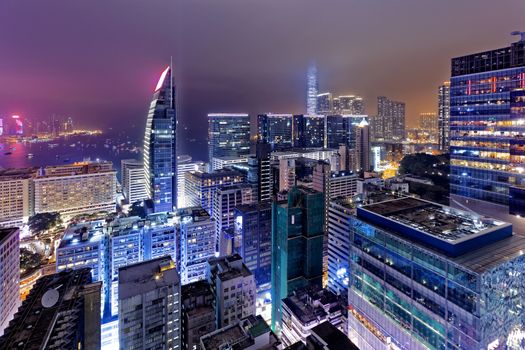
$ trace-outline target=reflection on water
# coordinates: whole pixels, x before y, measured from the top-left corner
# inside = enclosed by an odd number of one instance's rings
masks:
[[[40,142],[9,142],[1,141],[0,146],[0,168],[21,168],[26,167],[68,164],[89,159],[92,160],[98,160],[113,161],[115,169],[120,170],[120,159],[133,158],[140,159],[141,155],[137,142],[131,140],[125,136],[109,138],[107,135],[101,135],[77,135],[58,138],[50,141]]]

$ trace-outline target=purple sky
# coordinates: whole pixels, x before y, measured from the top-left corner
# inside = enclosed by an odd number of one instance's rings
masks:
[[[0,115],[15,113],[36,118],[49,118],[50,114],[71,115],[80,124],[94,127],[132,125],[142,128],[151,95],[159,74],[173,56],[178,87],[181,124],[191,129],[183,136],[205,137],[205,113],[223,111],[256,113],[269,111],[298,113],[303,111],[305,103],[305,71],[309,61],[316,60],[320,74],[320,88],[342,94],[360,94],[366,98],[369,113],[374,115],[376,95],[384,95],[407,102],[408,121],[412,123],[419,112],[436,111],[436,88],[449,77],[450,57],[505,46],[516,39],[509,36],[512,30],[525,30],[525,1],[519,0],[243,0],[100,0],[81,1],[61,0],[1,0],[0,5]]]

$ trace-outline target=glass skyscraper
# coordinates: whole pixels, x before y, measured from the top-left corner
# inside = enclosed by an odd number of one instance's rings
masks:
[[[307,73],[307,111],[306,109],[307,114],[317,114],[317,97],[319,88],[318,83],[317,68],[315,64],[309,66]]]
[[[524,106],[525,94],[525,41],[522,40],[504,48],[469,55],[452,59],[450,90],[450,146],[451,160],[450,189],[453,194],[506,205],[515,191],[517,196],[523,196],[523,187],[525,183],[525,110]]]
[[[155,212],[172,211],[176,203],[177,184],[176,177],[176,119],[175,96],[175,88],[172,67],[168,66],[162,73],[156,86],[152,101],[148,113],[144,141],[144,171],[147,195],[153,202],[153,207]]]
[[[248,114],[213,113],[208,115],[208,148],[210,167],[213,158],[222,157],[230,157],[247,156],[250,152],[250,118]]]
[[[293,114],[263,114],[258,116],[257,120],[258,128],[258,141],[261,142],[270,144],[272,146],[272,150],[281,150],[293,147]]]
[[[447,81],[439,87],[438,92],[438,133],[439,149],[443,152],[448,153],[450,144],[450,82]]]

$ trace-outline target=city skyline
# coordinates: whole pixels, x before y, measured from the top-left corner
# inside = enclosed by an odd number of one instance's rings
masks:
[[[220,5],[208,2],[198,3],[134,4],[122,12],[110,4],[72,6],[60,0],[46,5],[60,9],[55,17],[40,17],[40,4],[28,7],[8,1],[0,5],[0,33],[11,33],[0,41],[0,50],[6,54],[0,65],[0,73],[5,82],[0,89],[1,114],[46,118],[53,113],[73,116],[81,125],[115,127],[126,121],[129,127],[134,125],[138,137],[144,124],[143,115],[159,74],[170,56],[174,57],[175,77],[179,83],[180,134],[188,139],[205,137],[195,121],[204,121],[208,112],[246,112],[253,116],[270,111],[278,113],[303,113],[305,102],[306,70],[312,59],[317,62],[320,92],[329,91],[339,94],[356,94],[364,97],[368,114],[375,114],[375,98],[382,95],[407,103],[407,124],[415,124],[419,112],[434,112],[437,108],[436,88],[450,76],[450,58],[496,47],[502,47],[514,40],[507,34],[521,27],[520,8],[525,9],[525,3],[509,0],[495,12],[489,1],[476,1],[476,16],[466,16],[473,9],[466,3],[449,6],[444,2],[437,4],[344,4],[335,2],[330,6],[314,2],[289,3],[241,4],[237,1],[223,1]],[[480,34],[475,24],[486,21],[497,25],[498,30]],[[19,28],[20,18],[26,18],[43,30],[34,32]],[[299,26],[302,20],[310,16],[313,26]],[[289,28],[284,36],[279,35],[281,24]],[[93,31],[90,25],[95,17],[98,24]],[[449,23],[446,29],[442,27],[445,16]],[[142,31],[137,31],[136,22],[141,24]]]

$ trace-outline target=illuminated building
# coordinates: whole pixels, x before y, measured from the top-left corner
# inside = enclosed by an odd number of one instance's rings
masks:
[[[214,308],[215,306],[217,328],[221,328],[235,323],[246,317],[255,315],[256,288],[254,276],[244,263],[242,258],[237,254],[217,258],[208,259],[207,275],[207,279],[210,284],[215,297]]]
[[[317,97],[319,88],[318,83],[318,77],[317,68],[315,64],[313,64],[308,67],[307,74],[307,93],[306,100],[307,104],[306,109],[306,113],[309,115],[317,114]]]
[[[53,212],[58,212],[62,215],[68,217],[80,214],[87,214],[101,212],[114,212],[116,208],[116,172],[113,168],[111,162],[84,162],[67,165],[55,166],[48,166],[41,169],[33,179],[34,191],[34,214]]]
[[[439,150],[445,153],[449,153],[450,141],[450,82],[446,81],[440,86],[438,90],[438,134]]]
[[[177,193],[177,208],[184,208],[188,206],[186,198],[185,190],[186,186],[186,173],[191,172],[205,172],[208,168],[208,164],[204,162],[200,161],[192,161],[190,156],[179,156],[179,159],[177,163]]]
[[[325,117],[321,115],[294,115],[294,122],[293,137],[294,147],[306,148],[319,147],[324,147],[325,131]]]
[[[20,275],[20,261],[19,238],[19,230],[15,228],[0,228],[0,281],[3,281],[0,284],[0,334],[1,336],[16,312],[20,303],[19,287]]]
[[[510,206],[509,211],[514,214],[525,214],[523,202],[525,179],[525,143],[524,139],[525,129],[525,43],[523,39],[503,48],[469,55],[452,59],[450,87],[450,151],[451,157],[450,190],[452,194]]]
[[[352,170],[359,171],[370,171],[371,168],[370,163],[370,126],[366,120],[362,120],[361,122],[354,127],[355,133],[355,141],[354,148],[356,156],[356,162],[355,166]]]
[[[257,121],[258,131],[258,142],[271,144],[272,150],[282,150],[290,148],[293,146],[293,114],[271,114],[266,114],[258,115]]]
[[[317,114],[321,114],[323,115],[331,113],[333,110],[333,101],[332,94],[329,92],[325,92],[327,93],[322,93],[317,95]]]
[[[271,168],[270,163],[271,146],[266,143],[257,142],[255,148],[255,155],[251,155],[248,159],[248,164],[247,183],[251,185],[254,190],[253,197],[259,202],[266,202],[271,200],[272,190],[271,186],[272,182]]]
[[[0,170],[0,227],[18,227],[27,222],[29,218],[34,213],[33,204],[32,185],[31,180],[34,176],[37,170],[31,169],[12,169]]]
[[[185,190],[187,205],[192,207],[196,207],[200,206],[204,209],[213,217],[213,200],[216,190],[221,187],[245,182],[245,176],[238,171],[226,169],[222,169],[212,173],[200,172],[194,172],[186,173],[186,179]]]
[[[250,118],[248,114],[214,113],[208,114],[208,150],[210,166],[214,157],[234,157],[247,156],[250,152]]]
[[[138,160],[132,159],[121,160],[122,191],[124,196],[129,204],[133,204],[134,203],[148,198],[145,185],[144,171],[144,167],[142,162]]]
[[[421,200],[407,197],[399,199],[389,200],[356,208],[356,216],[351,216],[347,224],[350,245],[349,262],[349,337],[361,349],[391,349],[396,347],[416,350],[431,349],[441,349],[446,344],[451,349],[491,349],[502,348],[518,334],[523,332],[521,305],[525,302],[524,277],[522,272],[525,267],[525,237],[512,232],[512,225],[486,217]]]
[[[334,110],[334,112],[342,114],[355,115],[364,115],[365,113],[364,102],[362,97],[351,95],[346,96],[338,96],[339,102],[339,110]]]
[[[119,268],[119,305],[118,309],[119,319],[119,343],[121,349],[181,349],[181,308],[180,301],[181,287],[179,277],[173,261],[168,257],[163,257]]]
[[[238,237],[235,237],[233,230],[234,222],[234,210],[236,206],[244,204],[249,204],[253,202],[253,195],[252,187],[248,184],[236,184],[238,185],[226,186],[222,186],[215,191],[213,199],[213,217],[215,221],[218,249],[220,256],[230,255],[233,253],[235,241],[238,241]]]
[[[285,298],[281,301],[282,309],[282,323],[281,340],[284,346],[289,346],[300,341],[306,344],[306,339],[310,334],[311,330],[318,325],[327,322],[341,329],[343,324],[343,314],[346,307],[346,302],[342,302],[335,294],[328,290],[302,289],[295,291],[289,296]]]
[[[423,131],[429,134],[431,140],[435,140],[437,139],[438,129],[438,117],[436,113],[430,112],[426,112],[424,113],[420,113],[419,118],[419,128]]]
[[[150,105],[147,117],[144,141],[144,147],[143,156],[145,183],[148,198],[152,200],[155,212],[161,212],[172,211],[176,204],[177,187],[176,128],[176,103],[174,79],[172,66],[168,66],[162,73],[155,89],[152,101]]]
[[[272,329],[279,334],[281,330],[281,318],[282,312],[280,300],[286,297],[295,290],[310,285],[322,285],[323,262],[324,212],[324,194],[310,189],[294,187],[288,194],[288,201],[272,202],[272,258],[271,269]]]
[[[205,279],[206,277],[205,273],[207,264],[207,259],[214,257],[216,250],[216,243],[215,222],[206,211],[200,207],[191,207],[177,210],[176,215],[180,223],[180,267],[181,281],[183,285]]]
[[[92,283],[91,272],[87,269],[74,270],[41,277],[36,283],[27,298],[22,304],[0,339],[0,349],[24,349],[31,350],[44,349],[76,349],[97,350],[101,347],[100,306],[101,301],[100,294],[101,282]]]
[[[204,280],[184,285],[182,285],[181,292],[181,320],[182,348],[190,350],[197,349],[201,349],[200,342],[200,338],[205,335],[214,332],[216,328],[215,312],[213,306],[215,298],[211,290],[211,285]]]
[[[248,160],[247,161],[247,156],[242,156],[240,157],[236,156],[233,156],[229,157],[216,157],[212,158],[211,163],[212,172],[213,171],[223,169],[223,168],[238,164],[240,165],[245,164],[247,164]]]
[[[373,133],[375,139],[394,140],[403,140],[405,136],[405,103],[391,100],[383,96],[379,96],[377,99],[377,105],[378,113],[373,119],[374,128]]]
[[[290,190],[295,184],[296,180],[295,163],[295,159],[279,159],[279,192],[286,192]]]

